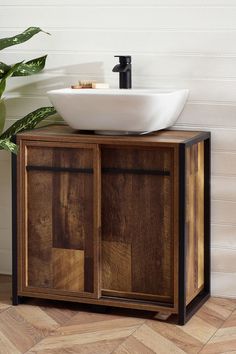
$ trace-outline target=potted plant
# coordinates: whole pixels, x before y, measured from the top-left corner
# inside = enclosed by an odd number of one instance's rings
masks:
[[[15,135],[24,130],[32,129],[40,122],[47,117],[56,113],[55,107],[42,107],[30,113],[16,122],[3,133],[5,122],[6,112],[3,94],[6,88],[6,82],[8,78],[16,76],[26,76],[38,73],[44,68],[47,56],[47,55],[33,59],[27,62],[23,61],[10,65],[0,62],[0,150],[4,149],[16,154],[18,149],[17,145],[13,141]],[[0,39],[0,51],[8,47],[26,42],[35,35],[40,32],[48,33],[45,32],[38,27],[30,27],[23,32],[12,37]]]

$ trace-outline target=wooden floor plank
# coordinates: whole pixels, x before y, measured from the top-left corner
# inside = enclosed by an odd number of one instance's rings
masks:
[[[152,350],[154,353],[163,354],[167,354],[171,353],[180,354],[187,353],[181,349],[172,342],[154,330],[149,326],[145,324],[143,324],[133,335],[135,338],[148,348]]]
[[[132,326],[127,326],[120,328],[113,328],[107,329],[97,330],[93,332],[77,333],[76,331],[72,334],[61,335],[62,333],[55,334],[44,339],[40,342],[34,347],[34,351],[38,353],[43,352],[43,350],[49,350],[53,351],[60,349],[69,350],[82,345],[95,343],[103,341],[111,341],[125,339],[134,332],[137,327],[130,325]]]
[[[133,336],[134,335],[131,335],[119,346],[116,349],[112,354],[151,354],[155,353],[154,351],[147,347]]]
[[[11,277],[7,275],[0,275],[0,313],[5,310],[11,305],[11,301],[9,295],[11,292]]]
[[[234,311],[236,308],[236,299],[225,298],[217,297],[211,297],[210,302],[216,304],[214,305],[219,305],[221,307],[228,309],[230,311]]]
[[[236,353],[236,300],[219,298],[210,298],[206,303],[185,326],[178,326],[173,323],[173,319],[166,322],[158,321],[145,312],[131,311],[111,308],[106,312],[102,313],[96,312],[92,306],[44,300],[28,300],[23,304],[16,307],[11,306],[11,278],[6,276],[0,276],[0,354],[63,354],[67,353],[74,354],[167,354],[172,353],[179,354],[183,353],[192,354],[199,353],[203,354]]]
[[[197,314],[197,316],[201,318],[201,319],[217,329],[222,326],[222,325],[226,319],[230,316],[234,308],[234,303],[231,301],[225,301],[228,299],[218,299],[210,298],[205,305],[201,307]]]
[[[120,318],[120,316],[119,316],[113,312],[111,313],[101,313],[91,312],[87,312],[84,310],[82,311],[78,311],[70,320],[66,322],[65,326],[73,326],[81,324],[85,325],[91,323],[97,323],[97,324],[102,321],[105,321],[112,320]]]
[[[78,313],[79,304],[67,303],[66,306],[64,302],[55,301],[39,300],[38,299],[31,302],[32,304],[33,302],[34,306],[38,306],[53,319],[60,325],[62,325],[69,320]]]
[[[15,308],[11,307],[0,314],[0,331],[20,352],[24,352],[40,341],[44,336],[41,331],[36,328],[30,323],[15,309]]]
[[[0,332],[0,354],[21,354],[21,351],[16,348],[6,336],[4,336],[4,334]]]
[[[181,327],[163,322],[155,321],[146,321],[146,325],[156,332],[164,338],[176,348],[175,350],[179,349],[186,353],[191,354],[195,354],[199,352],[205,342],[203,342],[203,343],[190,334],[182,330],[182,325]],[[188,322],[187,324],[184,326],[188,326]]]
[[[228,352],[232,353],[236,348],[236,339],[232,340],[229,340],[221,342],[217,342],[211,341],[202,349],[200,353],[203,354],[224,354],[227,352]]]
[[[96,318],[94,322],[86,323],[82,323],[70,325],[68,322],[65,327],[64,325],[56,330],[56,335],[72,335],[75,333],[79,334],[82,333],[94,333],[97,331],[107,331],[115,329],[117,330],[119,329],[123,330],[123,328],[131,328],[136,329],[144,323],[144,320],[135,318],[128,318],[122,317],[124,318],[111,319],[110,320],[108,316],[107,320],[103,321],[97,321]]]
[[[4,311],[10,307],[10,303],[9,305],[5,303],[0,303],[0,313]]]
[[[224,328],[228,329],[229,328],[235,328],[236,330],[236,309],[227,320],[226,320],[222,326],[222,330]]]
[[[39,307],[26,304],[25,304],[21,306],[18,306],[16,310],[18,314],[19,314],[29,323],[43,336],[47,336],[51,334],[52,331],[59,327],[58,323]]]
[[[236,309],[228,318],[223,324],[221,328],[219,328],[215,334],[201,351],[202,354],[224,353],[236,351]]]
[[[54,349],[50,348],[50,349],[43,348],[42,350],[37,347],[38,346],[31,348],[31,350],[24,354],[109,354],[113,353],[115,348],[120,345],[123,340],[124,339],[117,339],[115,340],[110,340],[108,341],[106,340],[94,343],[84,344],[75,344],[73,343],[65,348],[64,346],[62,347],[57,347]]]
[[[212,336],[216,332],[216,328],[205,321],[204,321],[199,317],[197,315],[192,318],[189,321],[186,325],[181,327],[181,330],[188,334],[197,339],[202,343],[206,343]]]

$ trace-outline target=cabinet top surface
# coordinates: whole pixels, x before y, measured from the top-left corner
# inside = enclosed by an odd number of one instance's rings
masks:
[[[195,131],[171,130],[164,130],[151,133],[147,135],[125,136],[109,136],[92,134],[91,132],[85,132],[74,130],[68,126],[63,124],[54,124],[17,134],[18,139],[31,140],[53,141],[72,142],[97,143],[98,144],[117,144],[115,143],[124,144],[148,144],[152,145],[159,144],[184,144],[193,143],[197,141],[203,140],[209,137],[210,133],[209,132]]]

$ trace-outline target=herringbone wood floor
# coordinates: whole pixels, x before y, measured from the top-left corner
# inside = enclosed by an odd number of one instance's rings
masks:
[[[30,300],[25,304],[13,307],[10,300],[11,280],[9,276],[0,276],[0,354],[18,354],[22,353],[33,354],[112,354],[150,354],[155,353],[162,354],[179,353],[200,354],[236,353],[236,300],[211,298],[185,326],[181,327],[174,324],[174,320],[170,319],[168,323],[155,320],[152,313],[113,309],[107,309],[105,313],[99,313],[97,308],[73,304],[34,300]]]

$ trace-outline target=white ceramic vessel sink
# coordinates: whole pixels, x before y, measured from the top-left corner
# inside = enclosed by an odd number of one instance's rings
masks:
[[[177,90],[170,92],[163,92],[156,90],[132,89],[72,89],[68,88],[49,91],[48,94],[51,101],[60,115],[72,128],[80,130],[92,130],[97,133],[106,134],[142,134],[166,128],[171,126],[175,123],[184,107],[188,96],[188,90]]]

